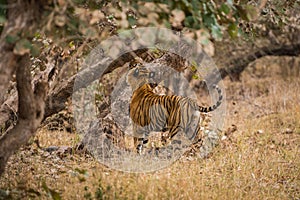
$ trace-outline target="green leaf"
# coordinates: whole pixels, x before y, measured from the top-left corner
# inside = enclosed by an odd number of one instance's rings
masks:
[[[256,8],[255,7],[251,5],[241,6],[237,5],[236,7],[240,16],[243,20],[249,21],[254,20],[258,17],[258,13]]]
[[[132,16],[127,16],[127,19],[130,26],[132,26],[136,25],[137,20]]]
[[[190,7],[190,2],[187,0],[182,0],[182,1],[186,7]]]
[[[227,15],[228,14],[230,13],[230,8],[227,4],[223,3],[220,8],[220,11]]]
[[[41,33],[37,32],[35,33],[34,34],[34,38],[36,39],[40,39],[42,37]]]
[[[189,28],[191,28],[193,26],[194,20],[192,16],[187,16],[184,21],[184,25]]]
[[[228,31],[229,35],[233,38],[237,38],[238,36],[238,28],[236,24],[230,24],[228,28]]]
[[[203,22],[206,27],[210,27],[216,24],[216,19],[214,14],[207,14],[203,16]]]
[[[114,18],[114,14],[113,16],[112,14],[107,17],[107,18],[111,20],[115,19]]]
[[[95,194],[95,198],[98,199],[103,199],[103,191],[101,187],[98,187],[96,190]]]
[[[201,78],[196,74],[193,74],[192,76],[192,80],[193,79],[197,80]]]
[[[222,32],[219,25],[213,25],[211,26],[212,36],[213,38],[218,41],[222,39]]]
[[[255,6],[250,5],[246,5],[245,9],[246,11],[247,20],[250,21],[254,20],[258,17],[258,13],[257,8],[253,7]]]
[[[86,169],[83,169],[75,168],[75,171],[79,173],[79,174],[88,175],[88,173]]]
[[[40,55],[40,48],[39,47],[35,45],[31,45],[30,50],[30,52],[33,57],[38,57],[36,56]]]
[[[208,45],[210,40],[207,38],[203,39],[199,42],[203,45]]]
[[[197,65],[196,61],[192,60],[190,68],[190,69],[194,74],[197,70],[198,64]]]
[[[42,187],[47,193],[49,189],[45,181],[42,181]]]
[[[207,7],[206,3],[203,3],[202,5],[203,11],[206,16],[207,12],[208,14]]]
[[[49,190],[50,194],[53,200],[61,200],[61,197],[59,193],[54,190],[50,189]]]
[[[169,29],[171,29],[172,26],[171,25],[169,21],[164,19],[163,22],[164,26]]]
[[[30,53],[32,46],[31,42],[26,39],[22,39],[18,41],[15,46],[13,52],[17,55],[25,55],[26,53]]]
[[[192,0],[191,3],[192,8],[196,11],[197,10],[199,10],[200,5],[200,1],[196,0]]]
[[[19,36],[15,35],[7,35],[5,39],[7,43],[11,44],[15,44],[20,38]]]
[[[70,41],[68,45],[70,47],[68,48],[73,48],[75,46],[74,41]]]
[[[0,16],[0,24],[4,24],[6,22],[6,18],[4,16]]]

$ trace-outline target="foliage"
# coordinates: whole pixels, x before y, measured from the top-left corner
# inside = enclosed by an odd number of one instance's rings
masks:
[[[60,0],[50,5],[47,16],[41,24],[41,34],[45,34],[48,37],[52,37],[53,41],[64,48],[72,44],[75,51],[83,44],[89,43],[89,48],[92,47],[90,43],[93,41],[97,44],[104,39],[123,30],[139,27],[165,27],[184,32],[187,36],[197,40],[201,44],[205,46],[205,51],[210,55],[214,55],[211,41],[222,41],[229,36],[231,39],[242,38],[248,40],[254,40],[260,37],[267,37],[269,30],[275,30],[273,34],[280,35],[286,35],[281,31],[290,26],[291,11],[297,9],[299,2],[295,1],[284,2],[279,0],[273,1],[259,1],[255,0],[249,1],[243,0],[239,1],[229,0],[224,1],[218,0],[202,1],[194,0],[190,1],[184,0],[173,1],[161,0],[133,0],[129,1],[119,0],[115,1],[75,0],[71,1],[65,0]],[[89,49],[83,48],[83,54],[88,53]],[[285,33],[291,33],[287,29]],[[280,30],[277,34],[276,30]]]
[[[233,38],[240,36],[244,32],[250,31],[246,29],[244,24],[251,22],[256,21],[260,15],[260,12],[270,19],[268,22],[274,24],[285,18],[288,10],[299,4],[297,1],[271,1],[248,1],[244,0],[240,1],[236,1],[228,0],[224,2],[219,0],[201,1],[194,0],[190,1],[184,0],[173,1],[161,0],[156,0],[152,1],[146,0],[138,0],[126,1],[122,0],[103,3],[105,1],[82,1],[79,3],[88,5],[89,8],[94,10],[107,8],[105,12],[109,18],[114,22],[118,29],[125,29],[143,26],[157,26],[171,28],[178,30],[184,29],[197,31],[201,29],[205,31],[211,39],[221,40],[226,31]]]
[[[56,1],[48,1],[44,12],[38,27],[38,32],[13,36],[9,36],[8,42],[15,38],[14,42],[18,46],[14,53],[22,54],[28,52],[35,56],[39,54],[38,47],[28,42],[37,35],[46,36],[52,39],[54,43],[60,46],[67,47],[71,45],[74,50],[78,47],[87,42],[94,41],[101,41],[105,38],[122,30],[148,26],[165,27],[177,30],[184,31],[187,35],[196,39],[202,44],[206,45],[211,40],[221,41],[224,37],[224,35],[228,35],[232,38],[245,37],[255,37],[261,35],[265,35],[268,29],[276,30],[289,25],[289,18],[290,10],[299,8],[299,1],[270,1],[264,0],[260,1],[254,0],[228,0],[224,1],[218,0],[207,0],[203,1],[193,0],[189,1],[185,0],[172,1],[164,0],[133,0],[129,1],[121,0],[112,1],[96,0],[60,0]],[[0,0],[0,32],[6,20],[6,0]]]

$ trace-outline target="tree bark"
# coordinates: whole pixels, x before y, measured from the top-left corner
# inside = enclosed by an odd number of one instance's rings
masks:
[[[39,8],[42,3],[28,0],[18,1],[20,0],[8,0],[7,21],[1,34],[0,41],[0,101],[0,105],[2,105],[4,101],[6,92],[10,82],[18,64],[17,62],[17,58],[13,51],[15,44],[12,42],[8,42],[8,37],[16,37],[25,30],[29,31],[35,24],[36,17],[38,16],[40,10]]]
[[[8,20],[2,32],[0,39],[0,104],[4,102],[6,93],[14,72],[16,73],[16,77],[18,97],[18,120],[16,125],[0,138],[0,175],[4,172],[5,166],[10,156],[24,144],[28,141],[28,140],[35,132],[44,116],[44,106],[45,92],[47,87],[47,83],[43,81],[37,83],[34,91],[33,91],[31,82],[30,61],[29,53],[24,53],[20,55],[15,54],[14,50],[15,44],[14,42],[9,43],[8,36],[11,37],[23,36],[22,33],[34,30],[38,18],[41,10],[40,11],[41,2],[32,0],[12,0],[7,2],[8,4]],[[5,107],[12,107],[10,105]]]
[[[243,55],[236,58],[231,59],[228,63],[223,66],[222,67],[219,71],[215,71],[207,76],[206,79],[209,80],[214,80],[210,82],[213,84],[216,84],[221,80],[228,76],[233,80],[239,80],[240,75],[250,63],[256,60],[265,56],[299,56],[300,54],[300,41],[296,41],[295,43],[282,45],[283,46],[269,47],[263,47],[255,52],[247,55]]]
[[[0,140],[0,175],[4,172],[5,166],[10,156],[23,145],[28,141],[30,137],[34,135],[42,120],[44,115],[44,107],[45,101],[47,82],[41,82],[37,83],[35,91],[33,91],[31,83],[31,74],[29,66],[30,60],[28,54],[23,56],[17,57],[20,59],[18,63],[19,63],[16,73],[17,83],[17,89],[19,98],[18,105],[18,120],[16,126],[7,132]]]
[[[141,56],[148,50],[146,49],[140,49],[132,53],[134,54],[133,56],[131,53],[123,54],[119,59],[112,61],[109,57],[105,57],[96,65],[92,67],[86,69],[80,72],[80,77],[77,73],[57,86],[47,97],[46,103],[45,114],[44,118],[46,118],[56,113],[57,113],[65,108],[65,103],[72,94],[72,93],[77,91],[81,86],[86,85],[100,78],[100,73],[102,73],[99,69],[99,66],[103,65],[103,63],[111,63],[104,72],[103,71],[103,75],[111,72],[117,68],[122,66],[126,63],[134,59],[134,55]],[[74,87],[75,79],[79,83],[75,89]],[[1,120],[0,123],[1,125]]]

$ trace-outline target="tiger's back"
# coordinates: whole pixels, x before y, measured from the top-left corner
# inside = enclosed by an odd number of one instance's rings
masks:
[[[154,76],[152,75],[148,76],[151,72],[142,67],[140,68],[132,69],[135,71],[128,74],[128,81],[133,90],[133,93],[130,104],[130,117],[133,122],[133,134],[135,138],[141,138],[140,146],[146,141],[151,131],[158,131],[162,132],[169,131],[168,138],[169,140],[179,133],[182,133],[186,135],[188,139],[192,140],[199,131],[200,130],[199,123],[201,119],[200,112],[209,112],[214,110],[221,104],[222,96],[220,89],[216,88],[219,94],[219,100],[215,105],[208,107],[199,106],[195,101],[187,97],[172,95],[159,95],[152,92],[157,85],[156,83],[149,83],[149,78]]]

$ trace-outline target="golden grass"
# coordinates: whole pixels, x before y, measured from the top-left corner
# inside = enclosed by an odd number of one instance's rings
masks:
[[[50,196],[42,186],[43,181],[51,189],[59,193],[63,199],[300,199],[300,193],[300,107],[300,80],[296,78],[286,81],[274,76],[261,79],[247,77],[240,83],[225,82],[227,90],[227,116],[225,129],[233,124],[237,126],[237,131],[231,134],[216,147],[213,153],[209,158],[201,160],[194,158],[183,158],[173,164],[169,167],[152,173],[131,174],[112,170],[102,165],[89,156],[73,154],[64,156],[46,153],[32,144],[24,148],[11,158],[4,175],[0,180],[0,189],[9,191],[10,197],[24,199],[46,199]],[[76,135],[63,132],[51,132],[41,129],[36,137],[42,146],[60,145],[74,145],[77,140]]]

